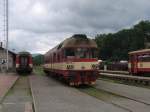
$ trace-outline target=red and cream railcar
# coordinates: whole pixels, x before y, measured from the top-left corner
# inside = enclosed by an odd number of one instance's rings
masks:
[[[97,46],[94,40],[87,38],[86,35],[81,34],[77,34],[65,40],[57,46],[54,48],[50,50],[45,54],[45,58],[44,71],[49,74],[54,75],[59,78],[62,78],[66,80],[69,84],[70,85],[92,84],[95,84],[98,74],[98,61],[96,57]]]
[[[129,72],[133,74],[146,73],[150,73],[150,49],[142,49],[144,50],[132,51],[134,52],[129,52],[129,65],[128,63]]]
[[[33,68],[32,57],[30,53],[29,52],[23,51],[24,52],[19,52],[16,57],[16,71],[19,73],[24,73],[22,72],[31,73]]]

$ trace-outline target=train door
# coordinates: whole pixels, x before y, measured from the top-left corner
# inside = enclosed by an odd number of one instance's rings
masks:
[[[20,66],[23,67],[23,68],[28,66],[28,64],[29,60],[27,56],[20,56]]]
[[[132,55],[131,58],[131,72],[133,73],[137,73],[137,56],[136,55]]]

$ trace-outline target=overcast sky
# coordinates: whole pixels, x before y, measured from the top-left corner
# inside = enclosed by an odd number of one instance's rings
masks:
[[[14,49],[17,51],[25,50],[29,51],[33,53],[44,53],[65,39],[75,33],[86,33],[89,37],[93,37],[97,34],[104,33],[115,32],[124,28],[128,28],[139,22],[141,20],[150,20],[150,0],[10,0],[10,5],[9,9],[10,11],[10,33],[9,31],[10,36],[9,40],[10,46],[9,44],[10,49]]]

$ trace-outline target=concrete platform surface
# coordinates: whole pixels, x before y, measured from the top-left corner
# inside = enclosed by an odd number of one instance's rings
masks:
[[[0,112],[33,112],[32,109],[32,98],[30,92],[30,88],[29,83],[28,76],[20,76],[19,79],[18,79],[13,87],[5,97],[1,105],[1,110]]]
[[[97,80],[97,83],[96,88],[107,91],[113,93],[129,98],[135,100],[146,104],[150,104],[150,89],[143,88],[139,87],[131,86],[122,84],[114,83],[106,81],[101,80]]]
[[[2,99],[8,91],[13,85],[18,78],[18,76],[12,73],[13,74],[8,73],[10,74],[6,74],[2,73],[4,74],[0,74],[0,103]]]
[[[30,81],[32,92],[35,108],[35,112],[130,112],[127,110],[117,106],[110,103],[107,103],[103,101],[97,99],[86,94],[81,92],[75,88],[64,85],[48,77],[40,76],[31,76],[30,79]]]

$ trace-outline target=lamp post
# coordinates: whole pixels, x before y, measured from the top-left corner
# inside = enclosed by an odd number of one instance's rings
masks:
[[[7,72],[9,68],[9,64],[8,53],[8,45],[9,31],[9,17],[8,19],[9,15],[9,2],[8,4],[9,0],[6,0],[6,60],[7,60],[6,64]]]

